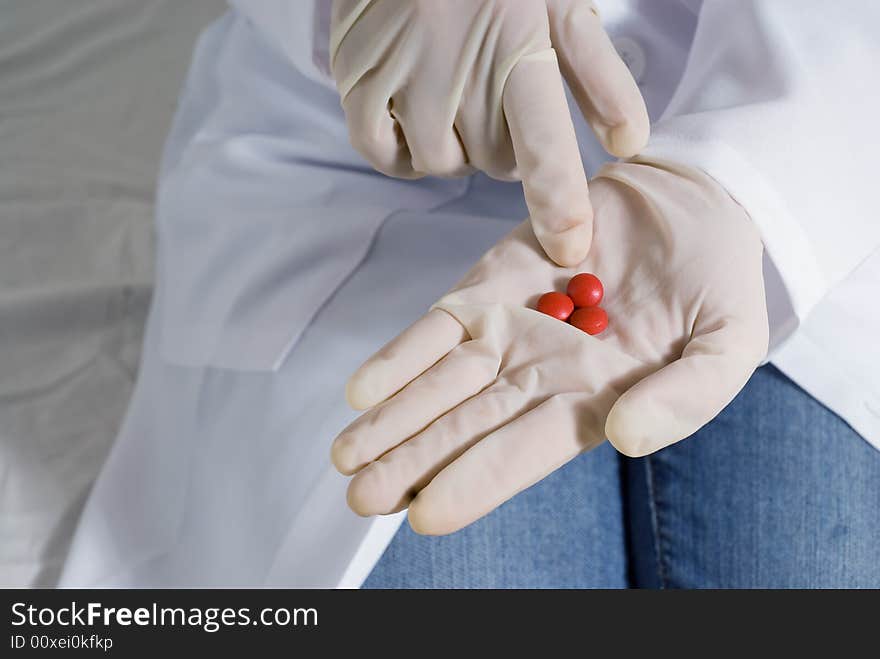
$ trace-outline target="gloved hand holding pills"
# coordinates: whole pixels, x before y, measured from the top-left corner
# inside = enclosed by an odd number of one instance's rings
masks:
[[[369,360],[350,379],[346,395],[354,408],[368,410],[335,439],[332,460],[341,472],[354,475],[348,491],[349,505],[361,515],[384,514],[408,508],[410,524],[420,533],[445,535],[469,524],[604,439],[629,456],[642,456],[689,436],[719,413],[744,385],[767,351],[768,324],[763,284],[761,237],[744,211],[714,180],[694,169],[636,160],[607,165],[590,184],[595,213],[593,246],[585,261],[572,268],[559,267],[547,258],[526,222],[487,252],[458,285],[420,319]]]

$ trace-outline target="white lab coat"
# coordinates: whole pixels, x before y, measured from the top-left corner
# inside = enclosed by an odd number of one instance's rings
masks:
[[[518,186],[485,179],[395,181],[374,173],[349,145],[338,98],[327,74],[326,49],[329,0],[237,0],[231,13],[207,30],[198,47],[163,163],[158,204],[158,283],[147,330],[141,374],[126,422],[84,512],[61,583],[67,586],[359,586],[396,530],[402,516],[362,520],[346,510],[344,479],[328,463],[329,442],[355,416],[343,403],[344,379],[362,360],[420,314],[492,244],[526,215]],[[872,82],[880,61],[880,5],[853,1],[827,5],[799,0],[616,2],[599,3],[607,27],[631,66],[657,123],[647,153],[702,168],[728,188],[761,228],[767,247],[768,303],[773,324],[774,363],[854,426],[867,440],[880,447],[880,305],[876,305],[880,268],[880,226],[874,207],[873,120],[880,115],[880,92]],[[593,172],[604,158],[575,110],[585,162]]]

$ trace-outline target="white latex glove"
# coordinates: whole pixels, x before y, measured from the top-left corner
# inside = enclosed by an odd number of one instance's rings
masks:
[[[618,450],[629,456],[642,456],[687,437],[717,415],[742,388],[767,351],[768,327],[762,272],[762,242],[749,218],[718,184],[700,172],[644,163],[617,163],[606,166],[591,184],[596,216],[594,246],[585,262],[572,270],[558,267],[545,258],[528,225],[521,225],[486,254],[455,289],[440,300],[431,311],[364,364],[348,382],[348,401],[357,409],[371,408],[335,439],[331,458],[342,473],[355,474],[348,491],[349,506],[361,515],[390,513],[408,507],[411,526],[419,533],[446,534],[467,525],[607,437]],[[533,309],[538,296],[549,290],[563,291],[570,276],[585,271],[596,273],[604,282],[608,329],[596,337]]]
[[[582,163],[560,73],[564,74],[586,119],[608,152],[619,157],[633,156],[645,145],[650,131],[646,106],[632,77],[604,31],[590,0],[334,0],[331,24],[330,62],[345,112],[352,144],[379,172],[398,177],[466,175],[475,168],[501,180],[521,180],[536,235],[549,256],[562,265],[574,265],[584,258],[590,246],[592,212]]]

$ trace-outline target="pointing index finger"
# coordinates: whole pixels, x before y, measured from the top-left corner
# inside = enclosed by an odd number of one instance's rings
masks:
[[[522,58],[509,75],[503,97],[503,106],[535,234],[548,256],[560,265],[570,267],[578,264],[586,257],[591,244],[593,214],[584,170],[555,52],[549,49]]]

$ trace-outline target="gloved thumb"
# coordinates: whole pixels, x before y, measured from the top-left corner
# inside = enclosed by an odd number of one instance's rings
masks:
[[[557,51],[561,70],[585,118],[607,152],[615,156],[624,158],[636,155],[648,143],[650,124],[646,106],[638,86],[602,26],[598,13],[592,3],[581,0],[552,0],[548,3],[552,41]]]
[[[641,457],[688,437],[719,414],[743,387],[766,353],[767,346],[766,323],[761,330],[759,323],[748,329],[733,322],[724,322],[719,328],[691,339],[679,359],[643,379],[628,390],[615,402],[607,417],[605,427],[606,438],[622,453],[631,457]]]

